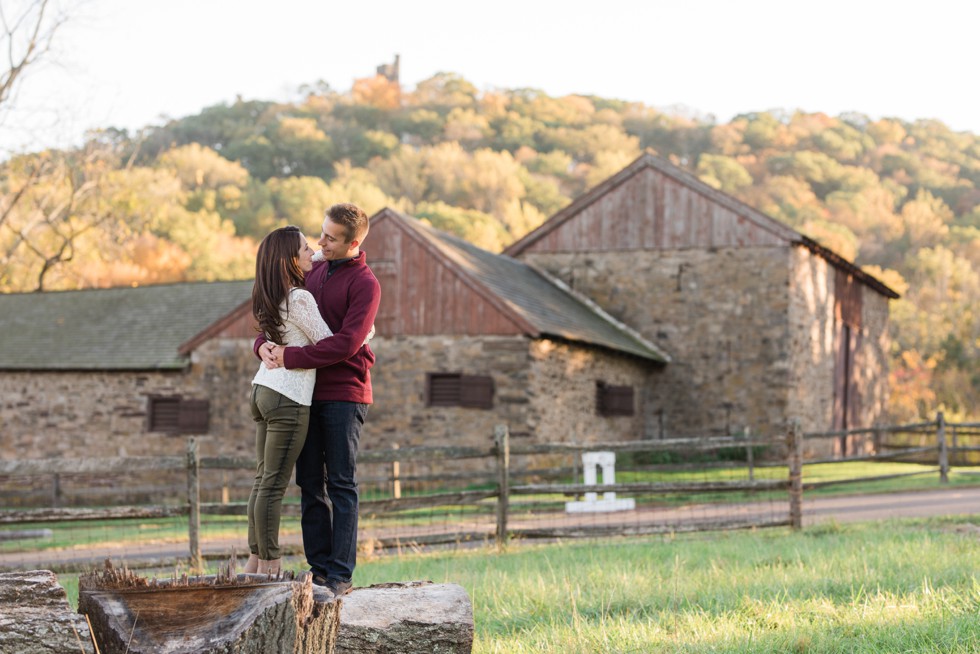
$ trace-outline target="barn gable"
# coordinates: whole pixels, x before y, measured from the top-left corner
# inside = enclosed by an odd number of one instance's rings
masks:
[[[252,301],[250,296],[230,312],[204,328],[178,347],[178,352],[183,355],[188,355],[205,342],[217,338],[236,339],[243,338],[254,339],[260,332],[257,322],[252,313]]]
[[[598,252],[800,246],[807,248],[840,270],[889,298],[898,298],[897,293],[843,258],[805,236],[734,198],[711,187],[685,171],[651,154],[644,154],[621,171],[595,187],[504,251],[508,255],[518,257],[527,253]]]
[[[369,264],[379,280],[382,290],[382,300],[377,321],[380,336],[452,335],[465,336],[494,335],[524,335],[532,338],[553,337],[595,345],[664,363],[669,358],[655,346],[613,319],[586,299],[578,297],[545,274],[520,261],[488,252],[390,209],[385,209],[371,219]]]
[[[382,291],[382,301],[376,321],[379,335],[430,335],[452,333],[471,335],[512,335],[533,332],[533,328],[514,313],[454,261],[443,254],[433,241],[411,226],[410,219],[386,208],[371,218],[369,238],[364,247],[369,254],[368,264],[379,280]]]

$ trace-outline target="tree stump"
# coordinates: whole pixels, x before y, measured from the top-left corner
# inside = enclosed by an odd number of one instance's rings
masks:
[[[107,571],[81,577],[79,581],[79,612],[88,615],[102,654],[289,654],[331,654],[336,638],[341,602],[314,594],[311,575],[304,574],[297,579],[228,573],[208,576],[163,580],[142,578],[127,571],[116,571],[107,563]]]
[[[336,654],[468,654],[472,649],[474,630],[472,604],[464,588],[455,584],[435,584],[423,581],[384,584],[355,589],[344,597],[340,613],[340,626],[335,649]]]
[[[64,588],[58,582],[55,574],[45,569],[25,572],[0,573],[0,652],[15,654],[76,654],[81,653],[94,654],[95,650],[85,618],[71,610]]]

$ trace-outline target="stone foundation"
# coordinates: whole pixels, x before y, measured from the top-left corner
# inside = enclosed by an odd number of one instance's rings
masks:
[[[651,377],[647,406],[658,416],[657,436],[690,437],[738,433],[747,428],[753,433],[769,437],[784,433],[787,418],[800,417],[805,431],[830,429],[833,409],[834,349],[834,267],[802,247],[755,247],[590,253],[526,253],[521,258],[550,272],[658,345],[673,358],[663,371]],[[887,299],[865,287],[863,333],[854,366],[864,401],[854,424],[870,425],[882,415],[887,386]]]

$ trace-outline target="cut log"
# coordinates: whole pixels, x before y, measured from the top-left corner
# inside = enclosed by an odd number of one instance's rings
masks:
[[[464,588],[455,584],[436,584],[424,581],[384,584],[355,589],[344,597],[340,613],[340,625],[335,650],[338,654],[468,654],[472,650],[474,631],[472,604]]]
[[[331,654],[336,637],[341,602],[314,592],[311,575],[305,573],[297,579],[228,573],[209,576],[166,579],[149,579],[108,567],[105,572],[81,577],[79,581],[79,611],[89,617],[102,654],[261,654]]]
[[[94,654],[95,650],[85,618],[72,610],[68,602],[66,593],[53,572],[44,569],[25,572],[0,573],[0,652],[23,654]]]

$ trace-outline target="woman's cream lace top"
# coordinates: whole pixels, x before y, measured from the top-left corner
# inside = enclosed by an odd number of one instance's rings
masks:
[[[298,287],[292,289],[288,297],[280,307],[283,325],[284,346],[305,346],[316,342],[333,334],[321,317],[314,298],[307,290]],[[261,362],[260,367],[252,382],[272,389],[300,404],[310,406],[315,383],[316,369],[287,369],[283,367],[269,369]]]

